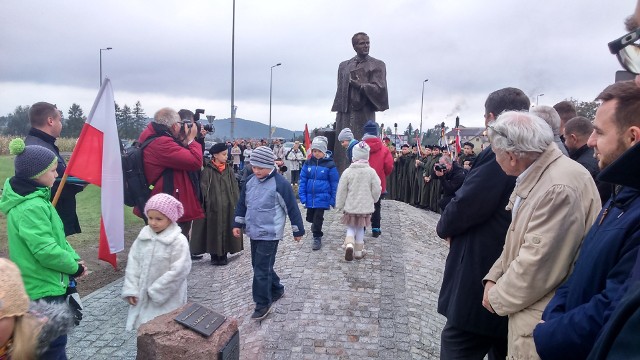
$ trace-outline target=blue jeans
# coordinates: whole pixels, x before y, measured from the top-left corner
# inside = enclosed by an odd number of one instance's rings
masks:
[[[279,240],[268,241],[262,240],[251,240],[251,258],[254,274],[252,287],[253,299],[256,304],[256,310],[260,310],[270,305],[274,296],[281,295],[284,291],[284,286],[280,283],[280,279],[273,268],[277,251]]]

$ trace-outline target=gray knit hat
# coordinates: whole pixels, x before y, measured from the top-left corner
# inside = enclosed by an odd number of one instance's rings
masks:
[[[275,168],[275,162],[276,158],[273,152],[269,147],[265,146],[260,146],[252,151],[250,158],[250,165],[255,166],[262,168]]]
[[[324,136],[315,136],[313,140],[311,146],[311,150],[315,149],[320,151],[326,154],[327,153],[328,139]]]
[[[341,142],[346,140],[350,141],[354,139],[354,136],[350,128],[345,128],[341,130],[338,136],[338,140]]]
[[[370,153],[370,149],[369,145],[365,142],[361,141],[354,146],[352,150],[352,161],[354,162],[358,160],[369,160]]]
[[[15,172],[15,176],[24,179],[33,179],[37,178],[53,167],[57,166],[58,158],[52,151],[44,147],[36,145],[32,145],[26,146],[23,140],[19,138],[15,138],[9,143],[10,155],[16,155],[14,162]]]

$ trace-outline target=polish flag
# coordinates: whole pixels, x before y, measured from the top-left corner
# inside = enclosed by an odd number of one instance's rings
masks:
[[[123,179],[120,146],[116,122],[113,90],[109,79],[106,77],[84,125],[67,167],[66,173],[101,187],[101,213],[98,258],[109,263],[116,269],[116,254],[124,249],[124,212]]]
[[[456,153],[459,155],[461,152],[461,145],[460,132],[459,128],[455,129],[457,130],[455,141],[456,149]]]
[[[304,142],[305,150],[307,153],[307,158],[310,158],[311,154],[310,148],[311,144],[311,142],[308,128],[307,124],[305,124],[304,137]]]

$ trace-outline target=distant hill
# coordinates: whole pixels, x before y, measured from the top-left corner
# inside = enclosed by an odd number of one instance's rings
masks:
[[[257,139],[268,138],[268,125],[254,121],[237,118],[235,119],[234,138],[250,138]],[[214,120],[213,125],[215,129],[215,133],[210,137],[224,139],[231,139],[230,128],[230,118]],[[284,128],[276,127],[275,131],[272,135],[272,137],[281,137],[288,140],[301,136],[304,130],[292,131]],[[201,119],[201,124],[208,124],[207,119]]]

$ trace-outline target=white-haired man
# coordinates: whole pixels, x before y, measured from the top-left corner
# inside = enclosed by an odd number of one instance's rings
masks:
[[[550,126],[553,133],[553,140],[556,144],[560,150],[565,156],[570,156],[561,138],[561,118],[559,114],[553,107],[542,105],[533,108],[529,111],[543,120]]]
[[[533,114],[522,112],[505,112],[488,126],[488,134],[497,162],[507,175],[517,176],[516,185],[510,197],[507,207],[512,212],[512,221],[506,236],[504,249],[484,279],[485,289],[482,303],[487,310],[509,318],[508,345],[508,358],[521,359],[536,359],[537,355],[531,334],[541,317],[542,312],[557,288],[568,276],[581,243],[601,208],[598,192],[592,177],[584,167],[562,154],[555,143],[551,128],[541,119]]]

